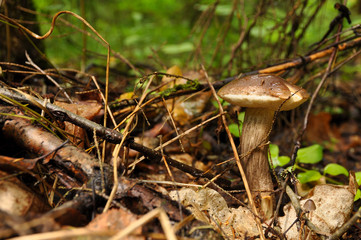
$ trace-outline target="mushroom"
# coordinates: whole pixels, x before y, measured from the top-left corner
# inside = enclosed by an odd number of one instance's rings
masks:
[[[303,206],[303,210],[304,209],[306,213],[310,213],[311,215],[312,211],[314,211],[316,208],[316,206],[313,200],[311,199],[307,199]]]
[[[243,107],[246,107],[240,146],[242,154],[241,162],[244,169],[249,186],[254,199],[258,195],[261,201],[259,208],[265,219],[272,217],[273,213],[274,198],[272,194],[274,188],[271,177],[268,159],[268,137],[271,130],[275,111],[281,111],[290,110],[295,108],[307,100],[309,96],[305,90],[297,86],[291,84],[277,76],[264,74],[248,76],[234,80],[224,86],[218,91],[218,95],[229,103]]]

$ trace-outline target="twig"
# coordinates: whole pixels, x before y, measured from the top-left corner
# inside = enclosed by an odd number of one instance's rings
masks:
[[[265,239],[261,223],[258,217],[258,212],[251,193],[245,173],[241,164],[238,152],[227,124],[226,119],[223,113],[224,113],[223,108],[221,104],[218,99],[218,97],[213,86],[210,82],[206,71],[204,71],[206,75],[206,79],[208,84],[212,91],[213,95],[216,100],[218,104],[220,113],[222,114],[221,118],[229,139],[236,161],[238,167],[242,178],[251,207],[256,217],[254,218],[257,224],[257,226],[261,239]]]
[[[301,145],[300,143],[305,132],[308,124],[308,118],[310,114],[311,110],[311,109],[318,94],[325,82],[330,73],[333,66],[334,60],[335,62],[337,52],[340,47],[340,45],[336,45],[339,47],[335,47],[331,49],[329,49],[331,54],[329,58],[328,64],[324,74],[320,82],[311,97],[309,104],[307,108],[306,113],[304,118],[303,127],[296,141],[291,158],[291,163],[294,165],[297,155],[298,149],[299,149]],[[342,24],[340,24],[338,30],[339,33],[342,29]],[[336,39],[336,42],[338,42],[340,37],[339,35]]]
[[[122,141],[123,135],[119,132],[110,128],[106,128],[101,125],[82,117],[75,114],[51,103],[47,103],[45,107],[54,115],[54,117],[62,121],[66,121],[70,122],[91,132],[95,131],[98,136],[109,141],[113,143],[119,143]],[[173,159],[165,155],[167,159],[168,164],[185,172],[190,174],[195,177],[204,177],[210,179],[214,178],[213,174],[208,173],[204,173],[204,172]],[[130,138],[126,140],[125,144],[132,149],[137,151],[155,161],[160,161],[162,158],[162,154],[158,151],[153,150],[135,142]],[[2,95],[14,99],[20,102],[25,102],[33,106],[37,107],[35,103],[40,104],[44,103],[39,99],[34,97],[30,100],[22,94],[16,93],[4,87],[0,87],[0,99]],[[224,178],[220,178],[215,181],[219,184],[223,186],[229,186],[230,182]],[[182,137],[182,134],[178,136]]]
[[[291,203],[295,210],[298,217],[301,215],[302,211],[302,209],[299,201],[297,196],[287,184],[286,187],[286,192],[289,197],[291,201]],[[307,226],[313,231],[317,233],[317,232],[321,232],[320,231],[304,214],[302,217],[306,222]]]
[[[314,61],[332,54],[335,47],[340,51],[344,51],[361,45],[361,37],[356,38],[352,38],[341,41],[337,41],[321,50],[311,54],[305,56],[301,56],[282,63],[277,64],[261,69],[249,72],[243,73],[241,75],[233,76],[224,79],[213,83],[212,84],[215,89],[219,89],[224,85],[237,78],[243,76],[258,74],[273,74],[278,72],[287,70],[305,65]],[[199,84],[196,89],[186,90],[181,90],[164,97],[165,100],[172,98],[193,93],[202,90],[209,91],[210,89],[208,84]],[[112,108],[119,109],[127,107],[136,105],[139,99],[132,99],[123,101],[110,104]],[[146,99],[146,101],[152,99],[152,103],[162,102],[162,96],[149,95]]]
[[[213,179],[215,175],[208,173],[204,173],[204,172],[180,162],[175,160],[171,158],[166,155],[164,155],[165,158],[169,165],[190,174],[194,177],[201,178],[201,177],[209,179]],[[137,151],[141,153],[154,160],[159,161],[162,159],[162,155],[159,151],[155,151],[135,142],[130,142],[128,146],[132,149]],[[226,179],[222,178],[219,178],[214,181],[218,184],[225,187],[230,185],[230,181]]]
[[[118,188],[118,176],[117,171],[118,173],[117,167],[118,165],[117,160],[120,150],[124,145],[126,138],[130,135],[131,131],[131,126],[136,115],[134,113],[130,118],[126,125],[124,129],[124,134],[120,143],[116,145],[115,149],[114,149],[112,158],[113,162],[113,166],[114,182],[112,190],[108,200],[104,208],[103,212],[105,212],[109,209],[110,205],[114,198],[117,190]],[[144,100],[147,94],[146,93],[154,77],[152,77],[148,82],[146,87],[145,88],[139,103],[138,104],[133,111],[133,112],[137,112],[140,108],[140,106]],[[105,144],[103,146],[105,149]]]
[[[284,182],[282,182],[281,187],[281,193],[280,195],[277,203],[275,212],[273,220],[273,224],[276,225],[278,220],[279,212],[281,205],[282,201],[285,191],[285,190],[289,177],[288,175]]]
[[[111,240],[115,240],[122,239],[127,236],[137,228],[145,224],[156,217],[158,218],[161,224],[163,230],[166,236],[166,239],[172,240],[176,240],[177,239],[174,232],[172,230],[169,218],[165,212],[162,208],[157,208],[144,215],[139,219],[120,231],[120,232],[111,238]]]
[[[50,28],[49,29],[45,34],[41,36],[33,32],[19,23],[13,19],[8,17],[8,16],[1,14],[0,15],[0,19],[3,19],[15,25],[24,31],[29,34],[34,38],[39,39],[45,39],[49,37],[52,33],[55,27],[55,23],[58,17],[63,14],[68,14],[76,18],[82,22],[84,28],[87,27],[106,45],[107,51],[107,55],[106,60],[107,58],[106,67],[106,74],[105,78],[106,82],[105,87],[105,101],[104,103],[106,107],[104,109],[104,127],[106,127],[108,110],[108,99],[109,79],[109,75],[110,53],[110,44],[93,28],[91,24],[90,24],[83,18],[77,14],[74,13],[70,11],[59,11],[53,16]],[[103,149],[105,149],[105,140],[103,143]],[[105,150],[103,150],[103,159],[105,154]]]
[[[179,136],[180,135],[177,127],[171,112],[170,111],[167,105],[165,99],[164,101],[164,97],[162,100],[163,106],[166,110],[171,123],[177,136]],[[181,137],[178,137],[180,146],[181,147],[181,151],[184,153],[185,152]]]
[[[26,50],[25,53],[25,55],[27,59],[28,63],[27,61],[26,63],[34,67],[35,68],[47,77],[55,86],[59,88],[59,89],[65,96],[69,101],[71,103],[73,103],[72,99],[70,97],[64,89],[51,77],[43,70],[38,66],[34,63],[28,54]]]
[[[75,114],[60,107],[50,103],[46,103],[45,108],[48,109],[50,113],[54,115],[54,117],[62,121],[68,121],[72,123],[89,131],[93,131],[94,128],[97,134],[97,135],[111,142],[115,143],[120,142],[122,138],[122,134],[114,130],[109,128],[105,128],[98,124],[85,118],[79,116]],[[25,102],[33,106],[38,107],[36,104],[43,105],[43,101],[37,98],[33,97],[29,99],[22,94],[16,93],[4,87],[0,87],[0,94],[13,99],[20,102]]]
[[[359,208],[359,210],[344,224],[341,228],[337,229],[335,233],[328,238],[330,240],[335,240],[342,236],[351,226],[355,224],[358,219],[361,218],[361,208]]]
[[[230,182],[225,179],[220,177],[222,173],[218,176],[218,174],[216,177],[206,171],[207,172],[203,172],[195,168],[189,166],[177,161],[172,160],[172,159],[165,155],[164,156],[168,164],[181,170],[188,173],[197,178],[203,177],[213,181],[223,186],[230,186]],[[186,135],[211,121],[216,119],[222,115],[218,114],[212,117],[193,127],[180,134],[168,141],[163,144],[162,143],[162,147],[168,146],[170,144],[176,141],[180,138]],[[154,149],[155,155],[144,154],[145,149],[138,149],[144,147],[139,144],[139,145],[135,143],[131,143],[129,146],[133,149],[138,151],[142,153],[146,156],[157,159],[162,157],[156,154],[162,148],[159,146]],[[129,168],[134,168],[137,164],[145,159],[145,157],[142,157],[129,165]],[[148,154],[153,154],[152,152]]]
[[[253,21],[249,24],[248,23],[248,18],[245,17],[244,20],[245,20],[238,40],[232,47],[231,51],[231,55],[230,59],[228,63],[228,71],[230,72],[232,70],[233,62],[235,58],[236,54],[243,43],[245,38],[249,35],[251,31],[256,24],[259,18],[263,13],[264,15],[264,8],[263,10],[264,5],[264,1],[262,1],[258,4],[258,8],[257,11],[252,17]]]

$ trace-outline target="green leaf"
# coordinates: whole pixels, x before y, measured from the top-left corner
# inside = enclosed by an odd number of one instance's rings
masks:
[[[281,166],[281,165],[278,158],[279,154],[279,149],[278,145],[274,144],[269,144],[269,152],[268,159],[272,161],[272,164],[274,168],[279,167],[277,166]]]
[[[245,112],[240,112],[238,115],[238,120],[243,123],[244,121],[245,116]]]
[[[271,159],[274,163],[275,166],[275,161],[278,161],[279,152],[279,148],[278,145],[274,144],[269,144],[269,150]]]
[[[302,148],[299,149],[297,153],[297,162],[302,163],[309,164],[313,164],[317,163],[321,161],[323,157],[323,148],[322,146],[318,144],[314,144],[314,145],[308,147]]]
[[[290,157],[286,156],[280,156],[278,159],[279,163],[280,161],[280,166],[283,166],[289,163],[290,161]]]
[[[239,132],[242,133],[243,125],[245,114],[245,112],[241,112],[238,114],[239,128]]]
[[[170,44],[163,46],[163,48],[162,49],[164,53],[169,54],[178,54],[186,52],[189,52],[193,50],[194,48],[193,43],[189,42],[182,42],[184,43],[176,44]]]
[[[236,137],[239,137],[240,136],[239,132],[240,133],[239,125],[235,123],[230,123],[228,127],[232,135]]]
[[[336,176],[342,174],[346,176],[350,175],[349,174],[347,170],[347,169],[342,166],[338,164],[333,163],[329,163],[331,164],[326,165],[324,169],[324,174],[328,174],[334,176]]]
[[[297,177],[301,183],[305,183],[319,180],[322,176],[318,171],[314,170],[307,170],[309,171],[299,173],[297,176]]]
[[[356,200],[360,199],[361,195],[361,193],[360,189],[357,189],[357,192],[354,198],[354,201],[358,201]]]
[[[228,127],[233,136],[238,137],[240,136],[240,134],[242,131],[243,124],[245,112],[241,112],[239,113],[237,119],[238,117],[239,124],[235,123],[231,123]]]
[[[269,150],[270,154],[269,158],[272,162],[273,167],[275,168],[279,166],[283,166],[289,163],[290,162],[290,158],[287,156],[279,156],[279,147],[277,145],[273,144],[269,144]]]
[[[219,101],[220,101],[220,104],[221,102],[222,107],[230,105],[229,103],[217,96]],[[211,102],[213,106],[217,109],[219,109],[219,106],[216,100],[212,100]]]
[[[356,172],[355,174],[356,180],[359,186],[360,184],[361,186],[361,172]]]

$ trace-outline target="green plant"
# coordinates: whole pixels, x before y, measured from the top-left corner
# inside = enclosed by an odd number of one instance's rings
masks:
[[[357,172],[355,173],[356,181],[359,187],[361,184],[361,172]],[[360,199],[361,195],[361,193],[360,189],[357,189],[357,192],[355,196],[354,201],[356,201],[356,200]]]
[[[269,144],[269,152],[270,156],[269,157],[271,160],[274,167],[280,166],[284,166],[290,162],[290,157],[286,156],[279,156],[279,147],[277,145],[273,144]]]
[[[298,180],[302,183],[306,183],[316,181],[324,176],[326,179],[328,181],[335,184],[343,184],[331,178],[340,175],[349,176],[348,170],[344,167],[338,164],[334,163],[327,164],[323,169],[322,173],[318,170],[312,169],[308,169],[301,166],[303,164],[316,164],[323,160],[323,148],[320,144],[315,144],[310,146],[299,149],[297,155],[295,164],[289,168],[300,171],[297,175]],[[271,160],[274,167],[281,167],[286,165],[290,162],[290,158],[286,156],[279,156],[279,147],[274,144],[270,144],[269,149],[269,159]],[[361,172],[355,172],[356,180],[359,186],[361,183]],[[361,198],[361,191],[357,190],[355,197],[355,201]]]
[[[218,99],[222,106],[223,107],[230,105],[228,102],[219,97],[218,98]],[[216,100],[211,100],[212,105],[217,109],[219,109],[219,108],[218,104]]]
[[[243,122],[244,120],[245,112],[240,112],[237,117],[238,121],[238,123],[230,123],[228,126],[228,127],[230,131],[233,136],[239,138],[242,131]],[[230,105],[228,102],[219,97],[218,98],[218,99],[222,105],[222,107]],[[217,109],[219,108],[218,104],[216,100],[212,100],[211,102],[213,106]]]
[[[237,120],[238,118],[238,124],[236,123],[232,123],[228,125],[228,127],[232,135],[236,137],[239,137],[242,131],[243,122],[244,120],[245,112],[240,112],[238,115]]]

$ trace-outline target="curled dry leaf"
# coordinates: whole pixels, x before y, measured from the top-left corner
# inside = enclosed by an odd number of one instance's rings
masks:
[[[352,211],[355,193],[356,189],[354,177],[350,174],[350,182],[349,186],[343,186],[327,184],[319,185],[315,186],[307,196],[306,198],[300,201],[301,207],[302,209],[313,224],[320,230],[318,233],[323,235],[330,236],[348,220]],[[284,233],[296,219],[296,213],[293,207],[288,203],[284,208],[285,216],[279,218],[279,223]],[[295,223],[286,234],[287,239],[291,240],[300,238],[300,233]],[[304,237],[308,239],[319,239],[317,234],[313,233],[306,229]],[[316,209],[308,211],[305,209],[306,203],[311,200],[314,204]]]
[[[176,201],[180,200],[180,202],[192,212],[196,219],[206,223],[211,224],[213,228],[230,239],[244,239],[247,237],[253,237],[258,235],[257,226],[252,214],[248,209],[243,207],[235,208],[229,208],[225,200],[219,193],[212,189],[207,188],[196,191],[190,188],[184,188],[178,191],[173,191],[169,194],[171,198]]]

